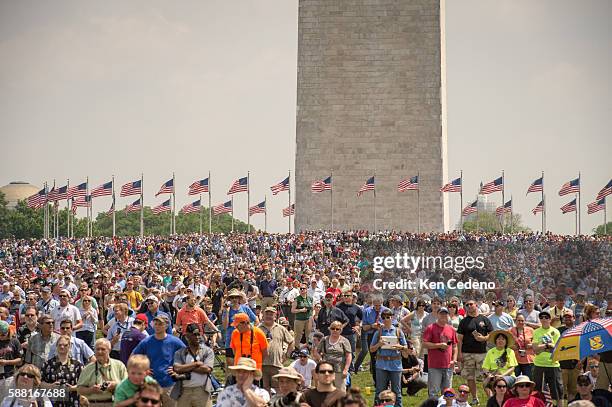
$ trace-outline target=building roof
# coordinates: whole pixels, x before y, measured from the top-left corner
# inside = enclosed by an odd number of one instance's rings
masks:
[[[0,188],[0,192],[4,194],[5,198],[8,203],[7,207],[10,209],[14,209],[18,202],[18,201],[27,199],[30,196],[38,192],[41,188],[23,181],[15,181],[8,184]]]

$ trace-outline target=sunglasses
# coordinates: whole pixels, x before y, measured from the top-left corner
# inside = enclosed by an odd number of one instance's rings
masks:
[[[517,384],[516,387],[521,388],[530,388],[531,386],[531,384],[525,383],[520,383],[522,384]]]
[[[139,400],[144,403],[150,403],[154,405],[156,405],[160,403],[160,399],[153,399],[145,397],[140,397],[140,399]]]
[[[395,402],[394,401],[393,399],[389,399],[385,398],[387,399],[380,399],[380,402],[385,403]]]
[[[456,394],[452,393],[448,392],[450,393],[444,393],[444,397],[451,398],[456,396],[454,395]]]
[[[338,328],[329,328],[330,331],[339,331],[342,329]]]
[[[593,369],[594,368],[599,368],[599,365],[590,365],[589,368]]]
[[[384,315],[386,316],[382,316],[383,321],[384,320],[391,319],[392,317],[388,315]]]
[[[332,370],[321,370],[317,373],[322,374],[334,374],[334,371]]]
[[[26,314],[27,317],[34,317],[37,315],[35,314]]]
[[[30,379],[34,379],[36,376],[34,374],[26,373],[20,373],[19,376],[26,377]]]
[[[459,393],[462,394],[468,394],[469,392],[469,390],[459,390]]]
[[[545,320],[551,319],[551,317],[549,316],[543,315],[545,316],[541,316],[540,319]]]

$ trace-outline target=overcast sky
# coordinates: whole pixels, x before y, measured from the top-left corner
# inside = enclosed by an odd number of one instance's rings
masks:
[[[118,1],[90,2],[58,0],[51,2],[16,0],[0,2],[0,186],[20,179],[40,186],[46,181],[81,183],[87,175],[93,187],[116,176],[117,186],[145,175],[145,205],[155,206],[164,199],[153,197],[159,186],[176,172],[178,207],[190,201],[186,193],[188,184],[212,172],[213,205],[225,201],[230,182],[251,172],[251,206],[268,196],[268,230],[285,231],[287,227],[280,210],[288,204],[286,192],[272,198],[269,188],[294,168],[298,0],[166,1]],[[474,198],[480,181],[488,182],[505,170],[507,191],[528,226],[539,230],[540,218],[529,212],[539,201],[539,194],[524,195],[529,184],[545,170],[549,230],[558,233],[574,233],[574,214],[561,215],[559,208],[572,198],[557,196],[560,185],[582,173],[583,188],[582,229],[584,233],[603,221],[603,214],[586,215],[586,206],[612,176],[611,143],[612,2],[605,0],[447,0],[446,15],[449,177],[464,173],[464,202]],[[246,219],[246,193],[235,198],[236,217]],[[451,224],[458,222],[459,194],[450,194]],[[108,210],[110,197],[95,199],[94,211]],[[256,227],[263,228],[263,215],[251,218]],[[134,199],[118,198],[118,209]]]

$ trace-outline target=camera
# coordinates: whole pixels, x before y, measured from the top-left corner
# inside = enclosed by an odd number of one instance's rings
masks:
[[[297,394],[292,392],[283,397],[278,399],[274,402],[269,404],[272,407],[298,407],[299,403],[295,400],[297,400]]]
[[[185,372],[187,373],[180,374],[176,374],[171,376],[172,380],[175,381],[179,381],[190,380],[191,378],[191,372]]]
[[[105,381],[101,384],[100,389],[102,391],[106,391],[109,387],[110,383]]]

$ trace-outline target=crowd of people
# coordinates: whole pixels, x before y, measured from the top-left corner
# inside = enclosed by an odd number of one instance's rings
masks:
[[[354,231],[286,234],[226,234],[150,237],[32,240],[0,240],[0,391],[3,407],[60,406],[206,406],[365,406],[370,386],[355,386],[358,376],[373,386],[375,404],[401,406],[412,397],[425,395],[439,406],[542,406],[546,394],[559,407],[564,400],[590,400],[597,406],[609,406],[612,357],[609,351],[583,360],[557,362],[550,356],[562,332],[581,322],[612,315],[612,239],[605,237],[522,233],[502,235],[472,234],[455,232],[423,234]],[[496,281],[495,288],[451,288],[440,285],[403,289],[377,290],[372,283],[373,278],[394,279],[409,274],[406,270],[389,269],[379,275],[372,270],[373,257],[407,253],[423,256],[483,257],[484,267],[465,270],[421,267],[411,271],[415,277],[435,282],[451,279]],[[487,395],[488,400],[478,400],[479,389]]]

